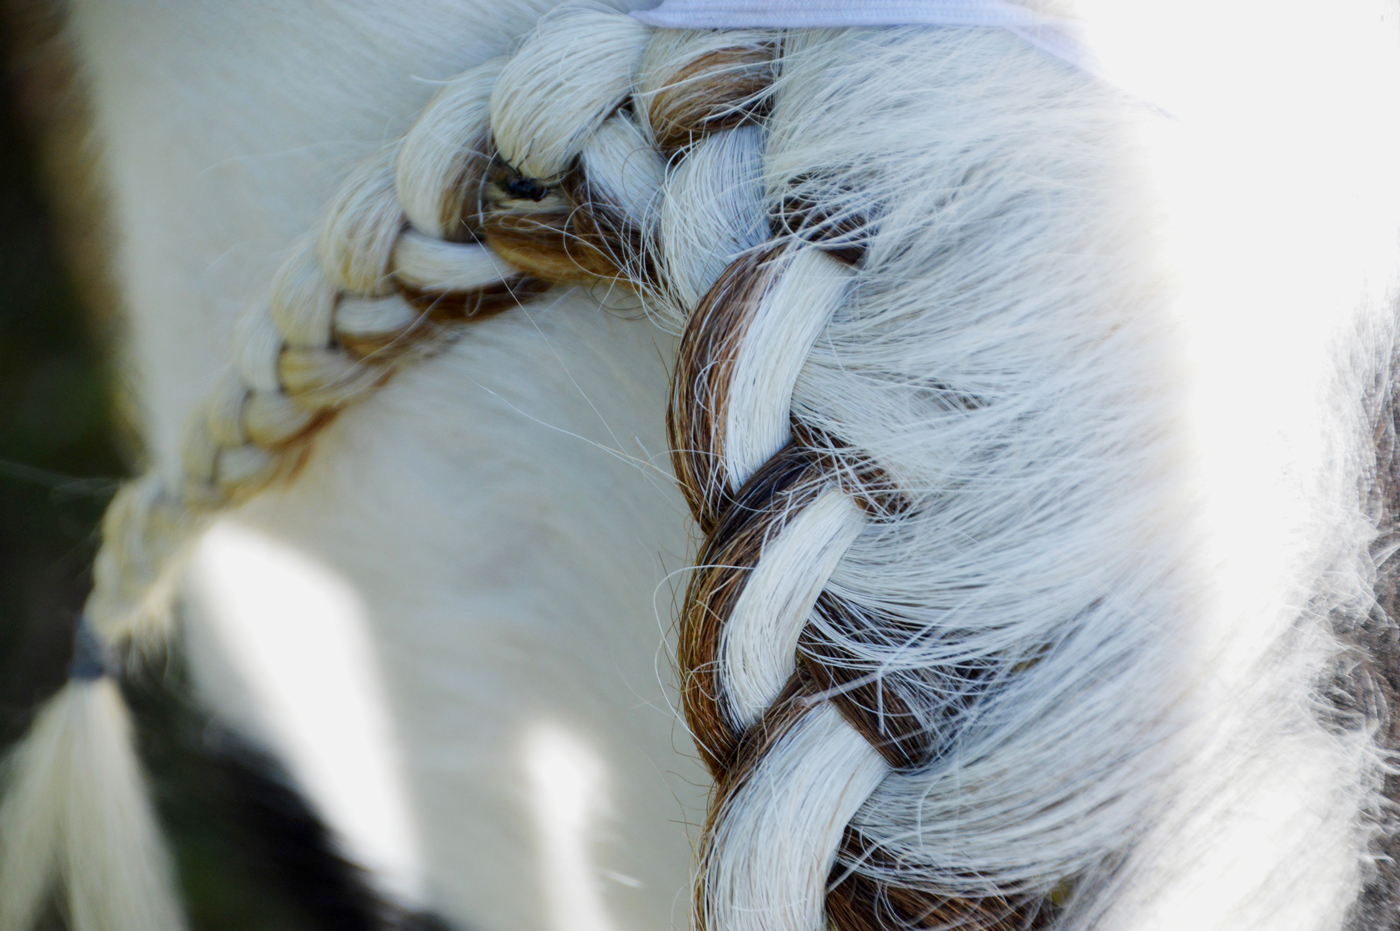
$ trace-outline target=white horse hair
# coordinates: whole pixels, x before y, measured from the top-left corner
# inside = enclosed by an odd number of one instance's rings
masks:
[[[685,924],[711,931],[931,929],[1394,929],[1400,898],[1391,864],[1391,713],[1371,649],[1388,574],[1390,393],[1400,261],[1400,10],[1392,0],[1027,4],[1084,20],[1123,87],[1068,65],[1003,28],[656,30],[610,5],[361,0],[338,6],[73,0],[72,34],[90,82],[108,172],[152,468],[112,504],[71,679],[13,755],[0,817],[0,931],[25,931],[60,887],[75,931],[178,931],[187,925],[115,682],[122,658],[162,646],[180,597],[205,698],[218,712],[298,760],[297,697],[241,679],[229,654],[332,665],[334,624],[297,654],[297,614],[363,621],[385,698],[362,712],[361,767],[379,781],[356,796],[343,774],[300,767],[305,788],[389,889],[467,927],[605,931]],[[360,807],[390,812],[379,835],[356,819]]]

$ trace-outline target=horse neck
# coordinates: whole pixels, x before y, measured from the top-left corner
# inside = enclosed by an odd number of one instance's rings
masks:
[[[698,812],[699,768],[675,755],[678,736],[659,679],[657,586],[687,547],[682,507],[662,472],[667,344],[645,320],[610,314],[575,292],[485,322],[336,421],[290,488],[266,496],[216,528],[197,553],[186,599],[197,680],[217,709],[274,746],[357,854],[471,927],[538,927],[552,915],[602,928],[619,915],[638,927],[667,922],[684,886],[690,849],[682,824]],[[235,4],[78,0],[72,28],[91,91],[108,184],[129,333],[123,361],[134,378],[153,462],[168,468],[190,409],[228,365],[233,324],[248,306],[265,299],[270,279],[295,239],[307,232],[349,168],[402,134],[443,80],[505,50],[551,3],[442,0],[316,4],[277,0]],[[603,874],[636,878],[610,887],[605,908],[599,888]],[[358,722],[349,708],[380,714],[380,727]],[[336,657],[348,658],[332,676],[314,676]]]

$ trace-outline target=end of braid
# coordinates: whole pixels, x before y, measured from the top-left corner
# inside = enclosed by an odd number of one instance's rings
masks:
[[[60,884],[72,927],[110,931],[186,931],[174,874],[136,752],[132,722],[118,683],[122,662],[115,645],[128,649],[163,641],[169,621],[168,601],[174,594],[168,569],[199,515],[166,493],[162,475],[153,473],[120,489],[102,521],[103,544],[93,568],[94,588],[76,632],[68,681],[37,710],[24,737],[10,749],[5,762],[5,795],[0,807],[0,929],[25,931],[37,921],[46,902]]]
[[[170,860],[164,848],[133,744],[132,721],[112,676],[74,677],[40,710],[24,740],[10,755],[6,796],[0,808],[0,927],[13,931],[29,928],[37,918],[57,876],[64,882],[68,917],[74,928],[113,931],[186,931]]]

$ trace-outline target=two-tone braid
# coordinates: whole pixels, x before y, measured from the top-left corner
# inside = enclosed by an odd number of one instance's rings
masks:
[[[0,930],[28,925],[56,869],[65,873],[78,929],[179,929],[115,685],[113,647],[149,638],[177,558],[213,513],[296,471],[318,429],[458,323],[508,306],[556,281],[628,284],[680,339],[668,416],[676,477],[705,538],[681,613],[678,658],[686,717],[716,784],[700,846],[695,913],[702,929],[1024,928],[1055,921],[1055,905],[1106,889],[1151,779],[1176,670],[1145,645],[1164,630],[1170,579],[1145,577],[1139,520],[1161,456],[1127,370],[1144,371],[1143,336],[1118,309],[1143,303],[1123,246],[1140,214],[1103,168],[1117,152],[1111,106],[1087,81],[997,30],[659,32],[609,10],[578,4],[548,15],[508,62],[487,64],[447,86],[393,153],[358,170],[240,331],[236,370],[192,419],[176,474],[151,475],[120,493],[108,519],[72,684],[38,717],[0,816]],[[79,849],[84,804],[133,820],[110,829],[135,855]],[[54,788],[61,770],[119,774],[96,793]],[[925,128],[933,113],[951,114],[940,137]]]
[[[1033,928],[1093,912],[1144,813],[1169,721],[1171,663],[1151,659],[1174,590],[1168,557],[1147,595],[1134,515],[1162,481],[1146,402],[1118,377],[1127,359],[1151,372],[1143,332],[1122,315],[1152,294],[1132,274],[1136,180],[1114,173],[1126,150],[1123,99],[997,30],[642,31],[626,16],[574,6],[547,18],[506,68],[493,96],[492,123],[504,186],[486,190],[484,236],[534,223],[541,273],[582,247],[586,274],[628,278],[658,318],[682,332],[668,416],[676,477],[705,538],[682,606],[677,654],[685,716],[716,784],[700,845],[695,914],[701,929]],[[649,181],[621,199],[603,178],[617,173],[624,135]],[[940,105],[948,108],[942,139],[923,128]]]
[[[874,847],[850,823],[893,768],[916,768],[929,758],[931,729],[915,715],[896,683],[845,647],[873,625],[868,608],[826,591],[830,576],[867,523],[897,519],[902,503],[875,463],[835,438],[793,421],[792,398],[801,370],[822,332],[850,298],[864,254],[867,219],[787,198],[775,210],[761,201],[748,204],[750,222],[730,225],[746,231],[765,219],[773,238],[732,261],[690,313],[680,348],[668,418],[676,472],[706,538],[682,611],[678,656],[688,721],[717,782],[702,842],[696,909],[702,927],[715,928],[1009,927],[1023,924],[1032,916],[997,896],[975,899],[864,879],[837,859],[866,860]],[[706,34],[696,50],[668,36],[662,53],[684,62],[676,73],[695,72],[716,59]],[[688,129],[690,146],[729,127],[699,121]],[[705,112],[703,105],[677,106],[664,91],[651,96],[669,110]],[[679,191],[677,212],[704,210],[689,191]],[[943,672],[934,671],[950,697],[968,691]],[[662,252],[694,249],[692,242],[661,242]],[[760,145],[753,129],[744,130],[752,138],[711,143]]]
[[[926,755],[925,727],[911,726],[901,701],[822,632],[860,611],[822,592],[836,564],[872,515],[888,516],[888,494],[863,495],[861,480],[874,471],[850,452],[814,437],[793,441],[790,402],[801,368],[820,333],[846,298],[862,256],[860,224],[792,209],[767,218],[760,197],[761,120],[777,65],[778,35],[662,32],[640,57],[634,84],[615,83],[614,96],[575,116],[581,126],[603,123],[644,124],[657,151],[670,159],[670,179],[641,241],[657,250],[660,260],[636,255],[636,236],[612,240],[616,267],[645,270],[639,281],[663,313],[685,321],[668,416],[675,470],[705,539],[682,611],[678,656],[686,718],[717,783],[702,839],[696,894],[697,923],[704,928],[820,928],[830,919],[845,928],[923,924],[935,916],[958,926],[992,927],[1025,914],[1006,902],[965,901],[908,890],[896,896],[836,865],[842,847],[863,859],[868,846],[848,824],[893,766],[918,765]],[[544,107],[526,94],[554,95],[531,80],[542,59],[566,56],[578,29],[571,16],[557,31],[544,27],[502,77],[493,117],[515,105],[532,114]],[[499,149],[528,179],[535,136],[517,136],[511,120],[493,120]],[[582,156],[562,178],[559,161],[541,165],[535,181],[572,193],[586,186],[592,164]],[[625,36],[636,29],[629,21],[587,11],[601,32],[613,24]],[[547,127],[560,139],[581,140],[583,129]],[[575,195],[569,209],[612,212]],[[819,600],[828,625],[808,625]],[[589,63],[565,62],[569,73],[590,73]],[[588,152],[588,141],[575,141],[559,152]],[[621,109],[623,87],[632,91],[631,114]],[[770,225],[781,231],[766,244]]]
[[[428,351],[459,324],[515,306],[549,286],[520,272],[480,242],[476,205],[488,164],[489,95],[502,63],[495,60],[458,76],[437,95],[405,138],[352,173],[326,211],[321,229],[300,242],[275,275],[267,302],[251,308],[235,335],[235,365],[188,420],[175,469],[153,472],[121,489],[105,516],[92,593],[85,608],[70,683],[41,712],[15,756],[9,791],[0,812],[0,929],[27,929],[57,873],[65,879],[74,928],[119,931],[170,931],[184,926],[131,744],[130,723],[113,679],[125,655],[163,639],[174,572],[196,535],[218,512],[299,471],[315,435],[340,412],[386,383],[401,364]]]

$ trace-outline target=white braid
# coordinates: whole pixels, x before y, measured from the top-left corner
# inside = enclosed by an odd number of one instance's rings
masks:
[[[678,328],[726,268],[742,254],[764,241],[769,233],[762,212],[760,179],[763,133],[755,126],[745,126],[733,131],[713,134],[694,145],[669,175],[661,202],[657,245],[666,268],[666,280],[674,296],[661,306],[668,324]]]
[[[658,194],[665,180],[665,162],[633,120],[625,114],[618,114],[606,120],[590,138],[579,154],[579,163],[590,183],[612,205],[621,209],[626,219],[648,230],[656,218]]]
[[[736,726],[745,729],[755,724],[794,674],[799,637],[809,621],[812,609],[836,566],[867,523],[861,510],[849,495],[834,487],[828,487],[784,526],[776,538],[764,545],[762,558],[746,581],[721,638],[726,693]]]
[[[357,298],[342,296],[339,300],[335,318],[337,334],[342,338],[352,339],[357,342],[391,344],[396,339],[413,332],[423,324],[422,313],[395,295],[382,298]],[[417,285],[417,275],[407,274],[402,267],[396,269],[396,277],[413,285]],[[462,275],[460,279],[478,281],[487,277],[484,269],[481,275]],[[400,242],[415,234],[408,230]],[[445,275],[434,279],[439,283],[444,282]],[[401,253],[396,247],[395,257]],[[498,280],[498,275],[488,280]]]
[[[532,178],[552,180],[562,175],[604,121],[622,104],[632,90],[632,78],[651,32],[643,24],[600,6],[574,5],[547,16],[503,70],[491,98],[492,129],[502,158]]]
[[[392,258],[396,278],[402,283],[425,291],[444,292],[471,290],[492,284],[514,275],[516,270],[504,262],[488,249],[480,245],[450,243],[410,229],[399,237],[393,249]]]
[[[685,66],[714,53],[736,49],[750,50],[757,58],[770,57],[780,35],[776,30],[749,30],[727,29],[722,31],[708,30],[658,30],[653,32],[636,71],[634,101],[642,124],[652,138],[657,138],[662,128],[659,123],[665,116],[655,112],[658,94],[664,89],[684,88],[700,80],[695,76],[685,76]],[[734,108],[725,106],[715,116],[722,116]],[[758,101],[742,101],[750,105]]]
[[[181,495],[206,509],[254,492],[274,478],[280,453],[301,451],[278,449],[306,429],[318,414],[339,409],[371,392],[388,374],[382,359],[367,364],[338,346],[337,339],[373,337],[385,341],[418,327],[422,314],[391,293],[395,281],[429,292],[463,291],[492,285],[518,274],[480,244],[444,242],[407,227],[394,182],[396,159],[420,166],[443,161],[450,167],[431,176],[436,187],[420,179],[415,193],[420,205],[432,198],[456,210],[462,202],[463,151],[484,134],[491,77],[500,72],[500,61],[493,61],[464,74],[436,98],[403,144],[371,159],[352,172],[327,211],[318,235],[301,240],[274,276],[268,305],[253,308],[240,325],[235,351],[237,377],[224,378],[190,420],[183,446],[183,470],[174,491],[150,490],[143,493],[144,507],[177,508]],[[157,543],[165,534],[152,517],[111,518],[120,529],[106,549],[161,573],[168,554],[186,541]],[[91,617],[109,638],[119,638],[129,633],[108,608]],[[149,573],[122,572],[122,584],[135,592],[157,581]],[[459,132],[457,154],[444,160],[444,132]],[[462,113],[475,114],[476,124],[462,125]],[[100,582],[93,596],[100,604],[105,590]],[[148,546],[160,552],[155,558],[140,555]],[[128,513],[115,506],[112,515]]]
[[[405,223],[394,185],[394,165],[398,153],[390,150],[358,166],[344,184],[325,215],[319,235],[321,268],[332,286],[341,291],[372,297],[389,294],[393,284],[390,273],[393,248]]]
[[[498,58],[464,72],[443,88],[403,140],[396,165],[396,187],[402,210],[412,227],[433,239],[457,241],[461,238],[463,213],[476,194],[461,183],[462,179],[479,168],[487,157],[485,148],[489,117],[490,93],[506,60]]]
[[[293,254],[283,263],[273,280],[270,307],[270,316],[285,346],[300,349],[318,349],[327,347],[332,340],[338,293],[322,272],[317,252],[317,239],[307,236],[296,246]]]
[[[274,320],[261,306],[253,306],[239,319],[234,338],[234,353],[235,367],[239,375],[253,392],[269,396],[279,396],[278,361],[282,340]]]
[[[887,764],[862,736],[853,730],[827,702],[808,710],[763,761],[738,795],[731,797],[721,814],[714,841],[714,862],[706,872],[701,905],[710,927],[746,931],[815,931],[827,927],[824,908],[828,881],[846,825],[890,771]]]
[[[735,489],[789,441],[793,390],[800,372],[821,333],[845,299],[855,272],[815,248],[803,248],[784,260],[771,289],[761,299],[740,346],[726,415],[724,447],[728,479]]]

